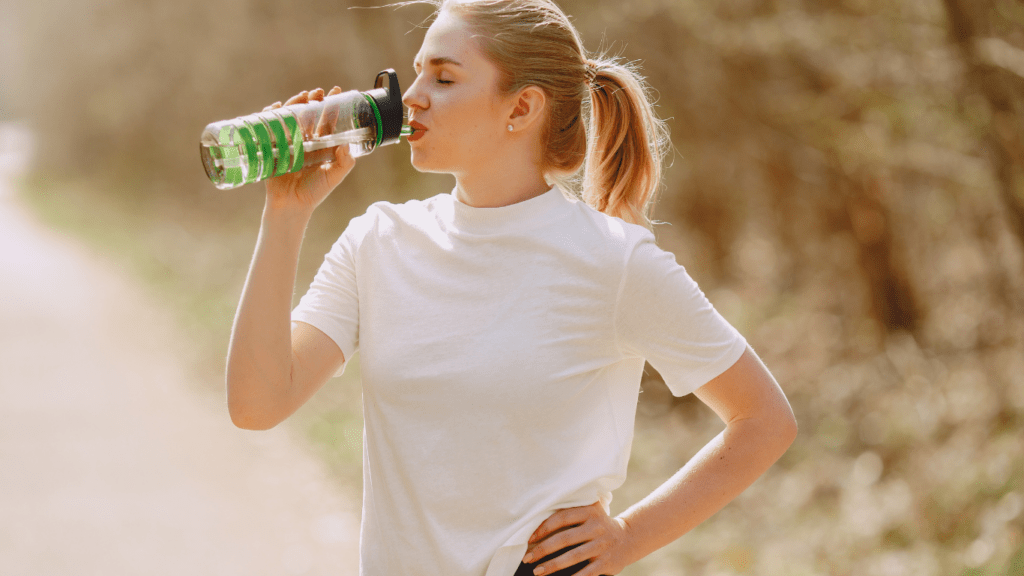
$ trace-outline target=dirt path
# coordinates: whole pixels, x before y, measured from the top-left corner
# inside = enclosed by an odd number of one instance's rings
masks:
[[[232,427],[222,401],[188,380],[182,359],[188,352],[186,336],[176,331],[169,317],[111,265],[69,239],[45,229],[15,199],[10,180],[21,161],[9,153],[14,136],[0,127],[0,573],[12,575],[197,576],[357,575],[358,502],[351,502],[330,480],[322,466],[287,429],[249,433]]]

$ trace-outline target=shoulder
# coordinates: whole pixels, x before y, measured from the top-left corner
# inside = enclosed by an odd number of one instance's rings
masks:
[[[645,227],[627,222],[617,217],[603,213],[590,206],[581,200],[573,199],[570,212],[575,222],[572,228],[593,241],[626,257],[643,244],[656,242],[653,233]]]
[[[344,234],[356,239],[360,239],[370,235],[385,235],[392,234],[403,228],[412,227],[419,228],[432,221],[436,222],[440,213],[444,212],[447,194],[441,194],[424,200],[412,199],[402,203],[394,203],[387,201],[377,201],[368,206],[365,213],[354,218],[350,222]]]
[[[363,217],[374,223],[377,229],[381,231],[394,227],[410,226],[419,227],[430,221],[436,222],[449,207],[451,199],[449,194],[440,194],[423,200],[417,199],[412,199],[402,203],[394,203],[386,201],[379,201],[370,205]]]

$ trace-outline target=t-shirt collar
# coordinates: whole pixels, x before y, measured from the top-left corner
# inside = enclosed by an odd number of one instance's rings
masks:
[[[532,226],[546,220],[560,207],[570,203],[557,185],[553,185],[548,191],[527,200],[501,207],[483,208],[473,207],[459,201],[456,196],[457,187],[453,189],[450,195],[452,206],[452,223],[457,230],[482,234],[507,232]]]

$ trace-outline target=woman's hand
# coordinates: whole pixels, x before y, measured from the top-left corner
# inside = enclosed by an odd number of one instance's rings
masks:
[[[628,526],[624,520],[608,516],[599,501],[587,506],[562,509],[554,513],[539,526],[529,540],[530,545],[523,562],[530,563],[575,544],[583,544],[539,565],[535,570],[534,574],[550,574],[589,559],[589,564],[574,576],[597,576],[618,574],[624,567],[635,561],[632,557],[633,550]]]
[[[311,213],[345,177],[355,165],[355,159],[349,155],[348,146],[343,145],[332,148],[310,152],[306,161],[323,159],[323,163],[306,166],[297,172],[285,174],[266,180],[267,198],[268,205],[277,208],[296,208]],[[314,127],[315,118],[299,116],[298,121],[305,140],[318,136],[331,133],[337,120],[336,114],[332,117],[325,113]],[[324,100],[325,93],[320,87],[312,91],[304,91],[288,99],[285,105]],[[281,101],[264,108],[265,111],[282,107]],[[341,94],[341,88],[336,86],[326,95]]]

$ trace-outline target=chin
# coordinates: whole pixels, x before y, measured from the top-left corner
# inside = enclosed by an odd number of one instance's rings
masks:
[[[410,163],[418,172],[427,173],[453,173],[454,169],[449,163],[445,162],[440,163],[436,161],[436,158],[430,158],[429,155],[414,150],[410,152]]]

